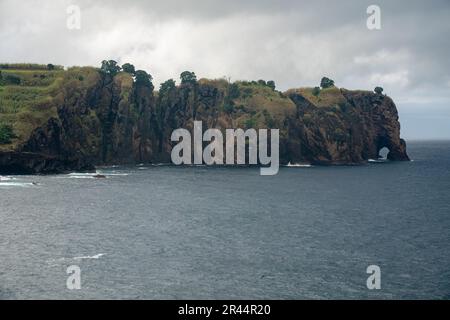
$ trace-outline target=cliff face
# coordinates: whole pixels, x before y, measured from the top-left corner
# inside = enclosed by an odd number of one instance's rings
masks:
[[[152,123],[154,123],[154,99],[152,90],[144,86],[135,84],[131,76],[124,74],[113,77],[95,72],[88,74],[88,79],[80,80],[76,73],[67,75],[63,80],[60,93],[54,99],[56,103],[56,116],[50,117],[46,123],[34,129],[26,139],[11,154],[27,155],[31,156],[40,155],[46,160],[53,159],[54,165],[50,166],[40,164],[35,161],[22,161],[18,171],[28,173],[51,172],[57,172],[69,170],[93,170],[95,165],[114,163],[148,162],[152,159],[154,147],[154,135]]]
[[[358,163],[378,158],[380,150],[385,147],[389,149],[388,160],[409,160],[406,151],[406,144],[400,137],[400,126],[396,107],[392,100],[386,96],[369,92],[342,90],[335,89],[339,99],[335,105],[318,107],[311,102],[300,93],[292,90],[288,94],[297,107],[297,113],[292,135],[290,140],[300,142],[300,160],[316,163],[329,164],[339,164]]]
[[[20,134],[8,144],[0,145],[0,173],[43,173],[93,169],[93,165],[127,163],[170,162],[170,154],[173,144],[170,140],[171,132],[178,128],[192,129],[194,120],[203,121],[204,131],[208,128],[280,128],[280,160],[281,164],[304,162],[316,164],[354,164],[377,158],[380,150],[386,146],[389,150],[388,159],[393,160],[408,160],[405,143],[400,137],[400,126],[395,105],[389,97],[365,91],[351,91],[334,87],[324,90],[313,96],[310,89],[295,89],[282,93],[262,84],[242,82],[230,84],[224,80],[201,80],[182,84],[178,86],[168,85],[155,94],[148,84],[135,82],[129,74],[120,73],[114,77],[99,73],[95,68],[75,68],[68,71],[58,71],[59,77],[54,82],[45,106],[31,106],[26,115],[32,119],[30,126],[24,126],[23,117],[0,113],[3,118],[10,120]],[[44,117],[41,110],[47,110]]]

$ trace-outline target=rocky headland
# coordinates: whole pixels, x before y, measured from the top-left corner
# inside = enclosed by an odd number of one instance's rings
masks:
[[[21,65],[0,65],[0,174],[20,174],[55,173],[73,170],[92,170],[96,165],[170,162],[170,153],[174,144],[170,140],[171,132],[178,128],[192,129],[194,120],[203,121],[204,127],[221,129],[234,128],[280,128],[280,164],[305,163],[329,165],[346,164],[359,164],[378,158],[380,150],[385,147],[389,150],[388,159],[394,161],[407,161],[406,144],[400,137],[400,125],[397,109],[392,99],[382,93],[381,87],[374,91],[349,90],[336,87],[333,82],[322,81],[321,87],[291,89],[284,92],[276,91],[273,81],[237,81],[197,79],[193,72],[184,72],[178,85],[172,80],[165,81],[156,91],[149,74],[128,64],[119,67],[112,61],[104,61],[101,68],[75,67],[65,70],[59,66]]]

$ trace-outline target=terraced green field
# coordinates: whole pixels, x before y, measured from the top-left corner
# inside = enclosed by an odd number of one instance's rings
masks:
[[[19,69],[9,69],[0,69],[1,74],[0,81],[0,126],[10,126],[13,128],[14,136],[9,143],[0,145],[0,150],[10,150],[14,149],[19,141],[24,141],[36,127],[42,125],[52,116],[56,116],[56,109],[55,98],[58,94],[59,89],[64,76],[63,70]]]

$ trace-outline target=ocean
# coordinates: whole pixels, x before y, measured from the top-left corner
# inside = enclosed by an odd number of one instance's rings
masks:
[[[360,166],[318,167],[282,167],[277,176],[260,176],[258,168],[145,166],[99,168],[98,172],[105,175],[107,179],[96,179],[90,174],[73,174],[41,176],[10,176],[0,182],[0,299],[450,299],[450,142],[408,142],[408,151],[413,162],[374,162]],[[379,265],[381,289],[369,290],[366,285],[369,265]],[[69,266],[79,266],[80,289],[69,290],[67,284]]]

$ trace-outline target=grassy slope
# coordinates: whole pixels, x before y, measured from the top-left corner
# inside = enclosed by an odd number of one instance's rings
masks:
[[[270,87],[259,84],[244,82],[238,82],[240,96],[234,100],[235,106],[243,108],[244,113],[238,118],[239,127],[246,127],[265,128],[269,127],[276,128],[280,128],[283,124],[283,119],[285,119],[287,115],[295,113],[296,108],[294,103],[288,98],[277,91],[272,90]]]
[[[56,115],[56,107],[54,102],[54,98],[57,94],[61,85],[64,71],[58,70],[52,71],[42,70],[1,69],[2,77],[9,75],[17,76],[21,81],[19,85],[4,84],[0,86],[0,122],[11,124],[17,137],[12,140],[11,144],[0,145],[0,150],[10,150],[15,148],[19,142],[26,140],[35,128],[44,124],[51,117]]]
[[[0,150],[14,150],[22,142],[27,140],[33,130],[43,125],[52,117],[57,117],[57,106],[64,102],[66,92],[71,91],[71,98],[76,99],[78,95],[77,93],[93,86],[99,79],[99,75],[96,68],[88,67],[75,67],[71,68],[67,71],[60,69],[51,70],[46,70],[41,66],[31,66],[30,69],[26,69],[27,65],[20,65],[20,69],[14,69],[12,64],[6,69],[0,69],[3,78],[3,82],[0,81],[0,123],[4,123],[12,125],[16,136],[9,144],[0,145]],[[9,74],[20,79],[20,84],[14,84],[8,83],[5,79]]]
[[[301,95],[315,106],[318,107],[329,107],[341,104],[346,102],[345,98],[342,94],[339,88],[334,86],[326,89],[321,89],[318,95],[316,97],[313,93],[313,88],[305,88],[291,89],[286,92],[287,94],[292,93],[297,93]]]

